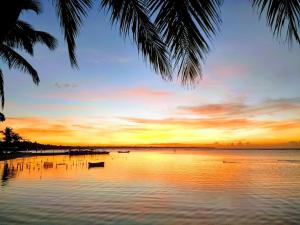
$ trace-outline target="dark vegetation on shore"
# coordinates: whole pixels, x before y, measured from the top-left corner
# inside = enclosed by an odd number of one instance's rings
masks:
[[[6,127],[1,133],[3,136],[0,143],[0,160],[6,160],[24,156],[29,154],[23,151],[40,151],[52,149],[69,149],[76,148],[73,146],[74,147],[68,146],[54,145],[46,144],[42,144],[23,139],[18,133],[14,132],[12,128],[8,127]],[[78,149],[80,147],[75,147]]]
[[[42,144],[23,139],[18,133],[14,132],[12,128],[8,127],[7,127],[0,133],[4,136],[3,137],[0,143],[0,154],[12,153],[16,153],[20,151],[33,150],[37,150],[58,149],[68,149],[72,147],[68,146],[53,145],[47,144]]]
[[[22,138],[18,133],[14,132],[12,128],[6,127],[1,133],[3,137],[0,143],[0,160],[6,160],[13,159],[19,157],[33,156],[44,155],[76,155],[99,154],[109,154],[109,152],[101,150],[102,151],[97,151],[96,148],[91,148],[91,146],[66,146],[58,145],[42,144],[35,142],[29,141]],[[66,150],[64,151],[53,151],[55,150]],[[54,150],[52,151],[44,151],[46,150]]]

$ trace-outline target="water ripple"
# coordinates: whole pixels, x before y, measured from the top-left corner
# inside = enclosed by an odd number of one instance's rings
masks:
[[[56,224],[160,224],[164,225],[189,224],[247,224],[300,224],[300,152],[292,152],[270,151],[264,153],[236,151],[230,152],[215,151],[187,152],[154,152],[131,152],[127,157],[113,153],[108,157],[74,157],[70,158],[61,156],[18,159],[0,163],[2,182],[0,189],[0,224]],[[87,167],[89,161],[101,161],[105,161],[105,168],[96,168],[90,171]],[[54,166],[45,168],[41,166],[45,162],[52,162]],[[4,163],[8,164],[4,173]]]

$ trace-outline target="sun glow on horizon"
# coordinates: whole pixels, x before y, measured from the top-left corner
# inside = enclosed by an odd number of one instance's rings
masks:
[[[203,119],[177,119],[166,119],[152,120],[132,118],[124,118],[114,122],[100,118],[76,120],[65,119],[53,120],[42,118],[8,118],[6,122],[0,125],[2,130],[5,126],[11,126],[26,139],[46,144],[71,145],[93,145],[116,146],[232,146],[240,146],[249,147],[257,145],[285,145],[293,141],[299,141],[300,126],[297,121],[279,122],[248,122],[245,126],[245,121],[234,120],[232,121],[228,119],[220,121],[214,120],[213,124],[208,124],[209,120]]]

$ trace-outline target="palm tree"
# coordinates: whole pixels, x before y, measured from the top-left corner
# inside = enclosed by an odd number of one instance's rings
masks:
[[[2,131],[1,132],[3,135],[4,136],[3,141],[6,143],[18,142],[23,139],[22,138],[18,133],[15,133],[11,127],[7,127]]]
[[[118,23],[120,32],[124,38],[133,38],[138,50],[150,64],[156,72],[158,72],[166,79],[172,79],[172,74],[176,71],[183,84],[193,84],[195,80],[201,76],[201,70],[203,62],[207,54],[210,50],[210,43],[219,29],[221,22],[221,18],[220,13],[223,0],[100,0],[99,2],[102,8],[108,12],[112,23]],[[256,9],[260,17],[265,16],[268,26],[272,29],[274,36],[278,37],[285,36],[285,40],[290,44],[295,40],[300,45],[299,31],[300,21],[300,0],[249,0],[253,8]],[[69,55],[72,66],[77,66],[76,56],[75,52],[76,44],[75,40],[82,22],[88,11],[92,7],[94,0],[51,0],[54,6],[60,21],[60,25],[63,29],[64,36],[68,46]],[[6,0],[1,5],[0,16],[0,24],[1,28],[0,37],[0,42],[3,34],[9,30],[14,21],[17,21],[19,15],[22,10],[32,10],[38,13],[40,12],[40,0]],[[1,11],[10,12],[9,18],[3,17]]]
[[[22,138],[19,134],[15,133],[13,133],[12,137],[12,141],[15,142],[19,142],[23,139]]]
[[[6,143],[11,143],[13,141],[13,137],[12,139],[14,133],[12,128],[8,127],[7,127],[2,131],[1,132],[4,136],[3,141]]]
[[[0,44],[0,57],[8,64],[9,68],[15,68],[20,70],[32,76],[33,82],[37,85],[39,82],[39,77],[37,72],[31,65],[27,60],[14,50],[15,48],[23,50],[31,55],[35,54],[33,48],[35,44],[40,43],[44,44],[51,50],[56,48],[57,42],[55,38],[49,34],[45,32],[39,31],[34,30],[29,24],[23,21],[18,20],[10,30],[5,36]],[[2,70],[0,68],[0,91],[1,105],[3,109],[5,101],[4,92],[4,82]],[[6,120],[4,116],[1,112],[0,117],[0,121]]]

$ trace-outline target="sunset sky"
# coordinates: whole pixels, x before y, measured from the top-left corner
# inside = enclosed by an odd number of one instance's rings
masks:
[[[77,50],[79,70],[71,69],[65,44],[59,29],[59,22],[49,1],[45,1],[42,15],[37,16],[33,13],[25,12],[21,18],[32,24],[35,28],[48,31],[59,39],[59,48],[52,53],[43,46],[37,46],[34,58],[26,57],[39,72],[41,82],[38,87],[33,85],[31,77],[16,70],[9,71],[6,66],[0,63],[5,76],[6,105],[4,110],[7,120],[0,125],[2,129],[7,126],[11,126],[25,138],[43,143],[77,145],[206,145],[239,143],[262,144],[283,144],[300,141],[300,48],[295,44],[290,48],[284,43],[274,39],[264,20],[260,20],[247,1],[236,1],[231,0],[223,2],[222,15],[223,23],[220,31],[212,44],[212,49],[203,68],[203,78],[193,90],[182,87],[178,81],[166,82],[149,67],[138,54],[134,45],[128,40],[124,41],[115,27],[111,27],[108,16],[96,7],[85,22],[77,42]]]

